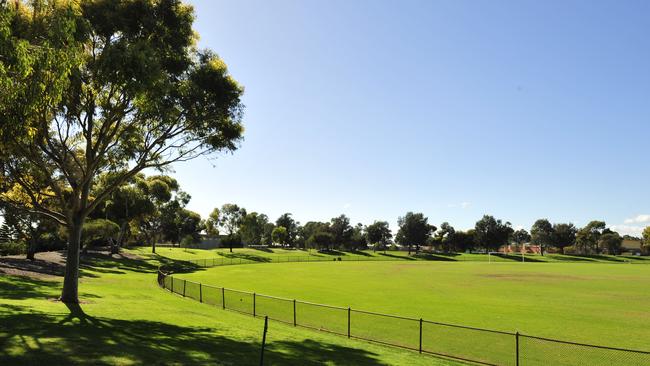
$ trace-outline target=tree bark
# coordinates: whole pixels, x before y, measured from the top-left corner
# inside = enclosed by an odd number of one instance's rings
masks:
[[[36,244],[34,243],[34,239],[30,239],[27,250],[26,257],[27,260],[34,261],[35,259],[36,248]]]
[[[66,263],[63,288],[60,300],[65,303],[79,303],[78,296],[79,263],[81,236],[83,224],[83,218],[79,219],[76,219],[69,229],[69,235],[67,253]]]
[[[120,232],[119,232],[117,240],[113,242],[111,242],[111,255],[116,254],[118,254],[121,247],[124,241],[124,239],[126,235],[126,231],[128,223],[129,222],[123,222],[120,228]]]
[[[152,242],[152,253],[156,253],[156,243],[155,238]]]
[[[26,258],[28,260],[33,261],[35,260],[35,256],[37,245],[38,238],[37,238],[35,233],[32,231],[30,240],[29,241],[27,249]]]

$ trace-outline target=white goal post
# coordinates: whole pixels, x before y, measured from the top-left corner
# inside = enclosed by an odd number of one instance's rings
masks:
[[[521,255],[521,262],[525,262],[525,253],[523,252],[518,253],[516,252],[509,253],[495,252],[488,252],[488,262],[491,263],[492,261],[492,256],[494,256],[498,257],[506,255],[515,256],[519,254]]]

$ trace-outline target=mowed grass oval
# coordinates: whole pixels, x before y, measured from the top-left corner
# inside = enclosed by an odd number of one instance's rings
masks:
[[[527,334],[582,342],[632,348],[647,348],[646,340],[650,333],[650,316],[647,312],[647,305],[650,301],[650,266],[623,264],[438,262],[416,261],[362,262],[333,262],[314,263],[275,263],[204,268],[194,273],[176,275],[176,277],[211,285],[331,305],[444,322],[505,331],[519,331]]]

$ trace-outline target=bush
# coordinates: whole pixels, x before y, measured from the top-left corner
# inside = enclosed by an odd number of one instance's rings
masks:
[[[120,230],[119,225],[112,221],[104,219],[96,219],[94,220],[89,220],[84,223],[82,233],[82,241],[88,246],[102,246],[108,244],[108,240],[111,238],[116,240]]]
[[[55,233],[49,233],[49,232],[42,235],[39,240],[37,246],[37,250],[42,252],[51,251],[61,250],[66,248],[67,244],[66,240]]]
[[[23,242],[5,242],[0,244],[0,255],[4,256],[11,255],[16,255],[25,254],[27,250],[27,245]]]

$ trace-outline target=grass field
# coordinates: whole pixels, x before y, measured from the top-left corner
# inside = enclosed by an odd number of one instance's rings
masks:
[[[60,293],[61,277],[32,278],[0,275],[0,365],[258,365],[263,322],[259,319],[221,310],[173,295],[157,287],[154,276],[159,263],[154,257],[144,259],[119,259],[95,258],[85,263],[80,284],[80,296],[83,302],[80,307],[69,307],[54,300]],[[451,362],[403,350],[348,339],[324,333],[273,323],[269,327],[266,364],[281,365],[319,365],[323,364],[352,365],[449,365]]]
[[[621,258],[609,257],[588,258],[583,262],[562,263],[562,256],[549,257],[553,263],[525,263],[506,261],[491,264],[478,261],[461,262],[396,260],[388,262],[361,262],[285,263],[204,268],[188,274],[177,274],[176,277],[218,286],[325,304],[406,316],[456,324],[507,331],[517,331],[531,335],[626,348],[649,349],[647,341],[650,337],[650,316],[646,308],[650,301],[650,265],[615,263]],[[189,259],[228,254],[199,251],[187,252],[177,249],[169,249],[168,255]],[[238,255],[251,256],[256,254],[242,249]],[[275,253],[261,253],[259,255],[272,257]],[[385,333],[391,329],[380,329]],[[291,254],[277,253],[282,256]]]

